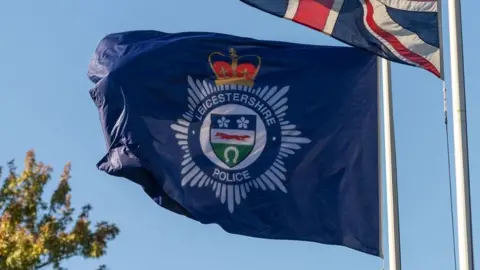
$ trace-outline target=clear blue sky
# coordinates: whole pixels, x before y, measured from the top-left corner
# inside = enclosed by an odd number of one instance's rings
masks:
[[[138,1],[116,0],[89,1],[33,0],[2,1],[0,5],[0,144],[0,161],[2,165],[14,157],[22,165],[25,152],[32,147],[36,150],[39,159],[53,166],[57,177],[66,161],[71,160],[73,164],[73,203],[77,206],[87,203],[93,203],[93,220],[104,219],[115,222],[121,227],[121,234],[110,246],[107,256],[98,261],[92,260],[72,259],[66,265],[71,270],[89,270],[104,262],[113,270],[159,269],[240,270],[272,269],[279,270],[293,269],[312,270],[380,269],[382,264],[380,259],[342,247],[299,242],[262,240],[227,234],[215,225],[203,225],[171,213],[155,205],[139,187],[126,180],[109,176],[97,170],[95,164],[106,152],[96,109],[88,94],[91,85],[86,75],[88,63],[98,42],[104,35],[114,32],[139,29],[154,29],[168,32],[185,31],[213,31],[257,38],[317,44],[342,45],[333,39],[296,24],[262,13],[235,0],[148,0]],[[449,270],[453,269],[445,136],[443,117],[442,83],[432,75],[420,69],[393,64],[394,106],[398,159],[403,270]],[[480,84],[476,67],[480,59],[480,53],[475,48],[479,41],[478,12],[480,5],[479,1],[462,1],[463,7],[466,79],[470,145],[471,185],[475,244],[480,243],[479,217],[480,201],[480,153]],[[449,60],[447,56],[447,85],[449,85]],[[59,178],[55,177],[49,191]],[[444,37],[449,38],[445,28]]]

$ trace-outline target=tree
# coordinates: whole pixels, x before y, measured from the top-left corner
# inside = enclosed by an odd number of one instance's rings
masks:
[[[61,267],[62,262],[72,257],[81,256],[85,258],[99,258],[105,255],[108,241],[115,239],[119,232],[118,226],[102,221],[92,226],[88,216],[92,208],[90,205],[83,206],[79,214],[74,218],[74,209],[71,205],[71,189],[69,184],[71,165],[67,163],[60,178],[58,186],[52,195],[48,203],[42,199],[44,188],[51,178],[52,169],[35,159],[35,154],[33,150],[26,153],[25,167],[21,174],[17,175],[15,165],[13,160],[8,163],[9,172],[0,189],[0,270],[28,270],[41,269],[48,266],[58,269],[66,269]],[[3,175],[0,167],[0,180]],[[106,269],[104,264],[99,269]]]

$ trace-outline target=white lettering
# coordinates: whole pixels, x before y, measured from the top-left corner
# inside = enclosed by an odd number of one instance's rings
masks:
[[[218,96],[220,103],[224,103],[225,102],[225,98],[224,94],[219,94]]]
[[[224,103],[229,103],[233,101],[242,103],[248,105],[257,111],[264,117],[261,118],[265,119],[267,126],[277,123],[270,108],[263,101],[258,99],[255,97],[248,94],[238,93],[230,93],[226,92],[221,94],[213,95],[209,98],[204,100],[201,105],[199,105],[195,114],[195,118],[201,120],[207,112],[213,107],[215,107]],[[224,177],[227,179],[227,176]]]
[[[240,102],[244,103],[248,103],[248,100],[247,102],[248,98],[248,95],[244,94],[242,94],[240,100]]]
[[[233,173],[224,171],[217,168],[215,168],[212,177],[219,180],[229,182],[242,182],[242,181],[250,179],[251,177],[248,171],[247,170]]]
[[[216,167],[215,169],[212,176],[213,178],[217,178],[220,172],[220,169],[219,171]]]
[[[199,114],[203,116],[205,113],[205,108],[202,106],[201,105],[198,109],[198,112],[201,113]]]
[[[267,126],[269,126],[276,123],[276,122],[275,118],[269,118],[267,119],[266,120]]]
[[[260,102],[260,101],[256,101],[258,102],[254,105],[254,108],[260,111],[264,106],[265,105]]]
[[[218,104],[218,100],[217,96],[212,96],[212,100],[214,105],[217,105]]]
[[[272,114],[270,110],[265,110],[267,111],[263,112],[264,118],[266,118],[266,119],[272,116]]]
[[[248,103],[248,105],[253,106],[254,105],[256,100],[255,97],[250,97]]]
[[[212,108],[213,103],[212,105],[212,100],[208,99],[204,102],[204,103],[208,110],[211,106]]]

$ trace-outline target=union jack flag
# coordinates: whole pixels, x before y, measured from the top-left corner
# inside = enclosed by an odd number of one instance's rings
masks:
[[[440,42],[439,3],[435,0],[239,0],[263,11],[298,23],[322,32],[342,42],[358,48],[362,48],[388,60],[422,68],[429,71],[438,77],[443,78]]]

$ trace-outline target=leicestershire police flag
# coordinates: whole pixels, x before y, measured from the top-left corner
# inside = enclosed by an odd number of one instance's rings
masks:
[[[379,202],[377,96],[377,73],[376,56],[354,48],[317,46],[259,40],[222,34],[201,32],[165,33],[154,31],[133,31],[108,35],[100,42],[89,68],[89,76],[96,86],[89,92],[97,107],[109,151],[97,166],[112,175],[129,179],[141,185],[149,196],[163,207],[205,224],[214,223],[231,233],[261,238],[299,240],[344,246],[381,257]]]

